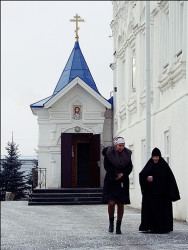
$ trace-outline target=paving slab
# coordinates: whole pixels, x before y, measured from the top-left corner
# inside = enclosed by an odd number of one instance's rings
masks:
[[[96,205],[69,205],[39,206],[28,206],[28,201],[3,201],[1,204],[1,250],[7,249],[32,250],[38,249],[42,250],[51,249],[78,249],[82,250],[89,249],[102,249],[147,250],[159,250],[166,249],[171,250],[188,249],[188,223],[174,220],[174,231],[167,234],[147,234],[138,231],[141,217],[140,214],[140,210],[133,209],[129,206],[125,206],[125,212],[122,224],[122,234],[120,235],[108,232],[108,221],[107,206],[106,204]]]

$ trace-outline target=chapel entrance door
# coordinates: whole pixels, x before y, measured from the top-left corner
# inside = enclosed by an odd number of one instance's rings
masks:
[[[90,143],[78,143],[77,146],[77,187],[89,187],[90,185],[91,167],[91,147]]]
[[[87,133],[80,133],[76,134],[72,133],[71,134],[67,133],[62,133],[61,138],[61,187],[100,187],[100,170],[99,166],[100,156],[100,134],[95,135]]]

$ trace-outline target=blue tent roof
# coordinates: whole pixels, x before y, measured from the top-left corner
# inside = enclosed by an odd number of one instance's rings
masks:
[[[113,108],[113,96],[109,99],[108,98],[108,102],[112,105]]]
[[[89,69],[83,55],[79,45],[79,42],[75,42],[75,45],[70,56],[64,69],[59,80],[53,93],[53,95],[54,95],[62,89],[75,78],[78,77],[84,81],[87,84],[94,90],[99,94],[100,94],[97,88]]]
[[[43,107],[45,103],[53,97],[54,96],[50,96],[37,102],[30,105],[31,109],[32,107],[39,108]]]
[[[55,95],[66,86],[74,79],[77,77],[81,79],[89,86],[100,95],[96,85],[92,76],[85,60],[80,48],[79,43],[80,42],[75,42],[75,44],[71,54],[64,69],[58,82],[52,95],[44,99],[30,105],[31,108],[39,108],[43,107],[45,103],[51,99]],[[107,100],[112,104],[113,104],[112,100]]]

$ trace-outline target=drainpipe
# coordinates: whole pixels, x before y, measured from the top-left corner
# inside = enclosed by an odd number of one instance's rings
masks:
[[[116,62],[112,63],[111,62],[110,67],[113,71],[113,90],[114,91],[110,92],[110,96],[111,98],[111,93],[113,93],[113,106],[112,113],[113,111],[112,116],[113,114],[112,119],[112,140],[113,142],[114,134],[115,134],[114,131],[114,117],[116,113],[117,108],[116,97],[117,93],[115,92],[117,92],[116,81],[116,63],[114,63]]]
[[[114,135],[113,137],[114,133],[114,105],[112,108],[112,121],[111,125],[112,123],[111,130],[111,143],[113,141]],[[110,99],[113,95],[113,103],[114,101],[114,91],[111,91],[110,94]]]
[[[151,153],[151,100],[150,96],[151,92],[150,79],[150,1],[145,1],[146,5],[146,14],[145,18],[146,18],[145,22],[146,36],[146,161],[149,160]]]

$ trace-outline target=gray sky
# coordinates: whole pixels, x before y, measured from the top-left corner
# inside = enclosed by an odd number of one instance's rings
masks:
[[[35,149],[37,149],[38,139],[38,125],[36,116],[33,115],[30,108],[30,104],[50,96],[53,92],[73,48],[75,41],[75,23],[70,21],[77,12],[86,21],[83,23],[79,23],[79,41],[80,47],[99,91],[105,98],[109,99],[113,84],[113,76],[112,71],[109,66],[113,59],[112,55],[113,51],[112,38],[108,38],[111,34],[110,23],[112,20],[112,5],[111,1],[1,1],[1,155],[7,154],[5,148],[9,140],[11,142],[12,130],[14,134],[14,140],[19,146],[20,155],[35,155]]]

